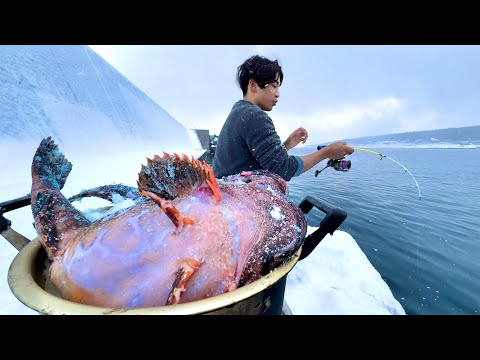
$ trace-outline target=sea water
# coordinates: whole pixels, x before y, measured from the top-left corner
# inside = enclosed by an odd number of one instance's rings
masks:
[[[340,172],[328,167],[315,178],[315,171],[325,167],[327,159],[289,182],[289,197],[298,204],[307,195],[322,198],[346,211],[348,216],[338,229],[351,234],[376,269],[389,286],[393,294],[408,314],[480,314],[480,185],[480,149],[426,148],[370,148],[388,156],[406,167],[417,180],[422,196],[420,201],[414,179],[400,165],[372,153],[357,151],[347,158],[352,162],[350,172]],[[322,212],[312,211],[307,216],[308,225],[318,226],[323,216]],[[295,154],[302,154],[302,149],[295,149]]]

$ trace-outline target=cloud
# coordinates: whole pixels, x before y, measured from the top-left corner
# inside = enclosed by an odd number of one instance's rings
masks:
[[[211,135],[216,134],[218,135],[230,111],[220,111],[212,113],[192,113],[188,111],[187,112],[180,110],[174,110],[169,112],[175,119],[188,129],[208,129]]]
[[[277,132],[282,140],[286,139],[290,133],[299,127],[305,127],[309,133],[309,140],[307,144],[313,141],[332,141],[345,138],[374,135],[371,132],[386,131],[392,127],[392,119],[398,118],[403,108],[403,100],[390,96],[356,104],[346,104],[337,108],[319,110],[309,115],[299,117],[298,115],[274,110],[268,113],[275,125]],[[209,129],[211,134],[219,134],[224,122],[228,115],[228,111],[221,111],[213,113],[192,113],[180,109],[176,109],[170,113],[187,128]],[[365,128],[365,123],[369,124]]]
[[[259,55],[266,56],[267,54],[266,49],[264,45],[256,45],[255,48],[255,53]]]
[[[309,139],[305,145],[309,145],[359,137],[389,134],[438,128],[437,124],[442,123],[448,124],[447,117],[434,110],[419,108],[414,101],[393,96],[385,96],[380,98],[372,99],[363,102],[342,104],[338,106],[319,110],[309,114],[300,116],[275,109],[268,113],[274,123],[278,134],[283,142],[297,127],[304,127],[309,132]],[[208,129],[211,134],[219,134],[225,120],[229,113],[230,108],[226,107],[221,111],[213,112],[193,113],[184,109],[175,109],[169,113],[187,128],[192,129]]]
[[[441,116],[433,110],[419,110],[415,109],[412,102],[392,96],[383,97],[362,102],[345,104],[332,108],[322,109],[305,116],[299,117],[295,114],[280,113],[272,115],[277,131],[282,139],[286,138],[292,131],[301,126],[307,129],[309,133],[309,143],[332,141],[343,139],[419,130],[428,128],[436,123]],[[419,123],[424,128],[418,129]]]
[[[93,50],[100,56],[104,58],[107,62],[111,63],[114,58],[115,58],[113,54],[112,53],[112,46],[110,45],[89,45],[89,47]]]

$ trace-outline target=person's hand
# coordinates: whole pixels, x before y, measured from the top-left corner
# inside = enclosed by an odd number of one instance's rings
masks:
[[[336,142],[329,145],[324,148],[325,152],[325,154],[328,158],[335,159],[340,159],[344,157],[346,155],[351,155],[354,151],[353,147],[352,147],[345,142],[341,141],[337,142]]]
[[[308,132],[302,126],[294,131],[290,135],[285,141],[284,144],[288,151],[289,150],[293,148],[299,144],[301,142],[304,144],[308,138]]]

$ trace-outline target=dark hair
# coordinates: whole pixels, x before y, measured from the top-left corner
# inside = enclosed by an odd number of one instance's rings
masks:
[[[277,60],[272,61],[265,57],[258,55],[254,55],[249,58],[241,65],[237,69],[237,80],[240,87],[242,90],[244,96],[247,91],[249,80],[254,79],[260,87],[264,87],[268,84],[274,82],[278,72],[280,84],[283,84],[283,74],[282,69]]]

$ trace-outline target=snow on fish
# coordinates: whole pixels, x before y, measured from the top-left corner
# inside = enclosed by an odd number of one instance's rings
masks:
[[[298,206],[289,200],[287,183],[280,177],[267,171],[244,172],[217,180],[208,164],[186,156],[165,154],[147,160],[147,164],[141,166],[136,188],[123,185],[107,185],[88,190],[68,199],[60,193],[73,166],[59,150],[53,139],[49,137],[42,140],[33,158],[31,204],[36,228],[40,241],[52,263],[50,269],[50,278],[64,299],[80,303],[111,308],[137,308],[170,305],[207,298],[224,293],[253,282],[290,258],[303,244],[307,227],[304,215]],[[92,222],[72,205],[73,201],[89,196],[100,197],[111,201],[116,193],[132,199],[134,205]]]

